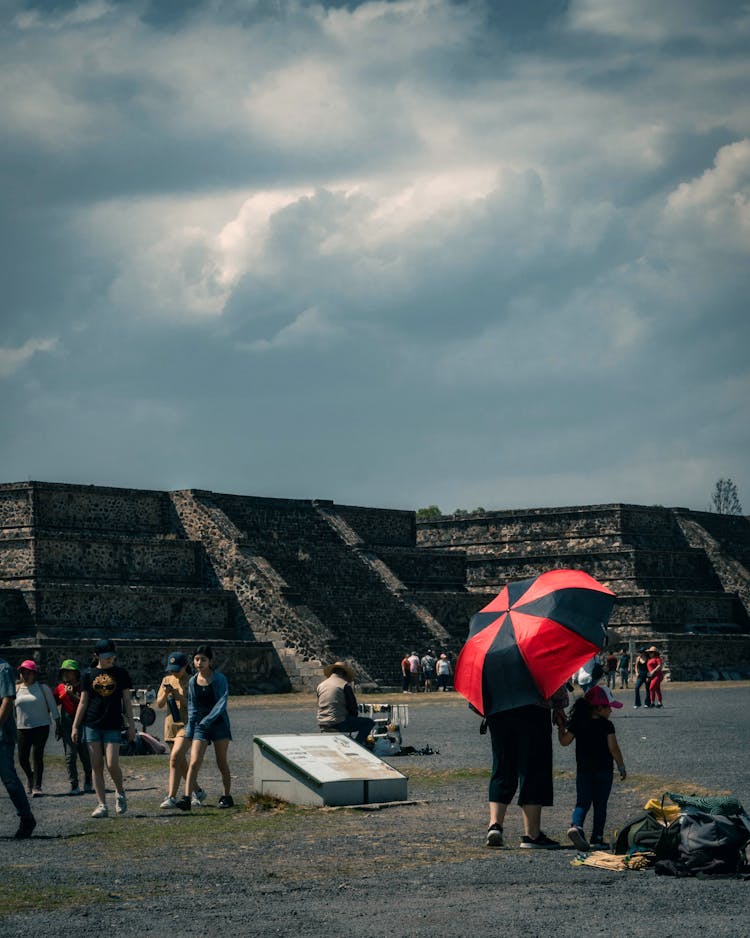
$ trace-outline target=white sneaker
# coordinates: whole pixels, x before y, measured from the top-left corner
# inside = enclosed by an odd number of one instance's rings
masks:
[[[108,808],[106,804],[100,803],[91,814],[91,817],[96,818],[101,818],[108,817]]]
[[[160,804],[160,808],[165,809],[177,809],[177,799],[171,796],[169,796]]]
[[[201,805],[204,803],[207,797],[207,792],[202,789],[197,789],[194,793],[194,797],[196,797]]]
[[[198,808],[202,807],[203,800],[199,796],[197,792],[194,792],[191,797],[191,807]],[[205,793],[204,796],[205,799]]]
[[[124,792],[116,795],[116,814],[121,815],[127,812],[127,800]]]

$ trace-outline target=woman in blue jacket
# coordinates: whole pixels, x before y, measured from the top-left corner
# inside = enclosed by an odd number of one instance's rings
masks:
[[[226,677],[213,667],[213,653],[210,645],[200,645],[195,652],[193,661],[196,674],[191,677],[188,687],[188,717],[185,729],[185,737],[191,740],[190,761],[185,783],[185,795],[177,803],[177,807],[183,810],[190,810],[191,806],[200,807],[200,802],[195,795],[197,777],[208,745],[213,744],[216,762],[223,781],[224,793],[217,803],[220,808],[234,807],[234,803],[230,793],[231,777],[227,757],[228,748],[232,737],[227,708],[229,689]]]

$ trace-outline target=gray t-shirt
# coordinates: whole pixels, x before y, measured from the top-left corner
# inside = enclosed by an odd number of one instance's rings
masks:
[[[15,674],[13,669],[8,662],[0,657],[0,699],[7,698],[15,699],[16,693]],[[11,705],[9,716],[0,732],[0,742],[8,744],[15,744],[17,737],[14,710]]]

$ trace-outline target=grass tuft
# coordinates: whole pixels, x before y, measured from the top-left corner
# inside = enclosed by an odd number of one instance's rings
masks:
[[[258,792],[252,792],[247,799],[246,806],[249,813],[258,814],[274,814],[289,811],[296,807],[284,800],[271,795]]]

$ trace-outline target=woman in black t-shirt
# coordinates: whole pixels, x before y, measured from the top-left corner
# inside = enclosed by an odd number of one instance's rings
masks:
[[[130,691],[132,684],[128,671],[114,664],[116,649],[113,641],[107,639],[99,641],[95,648],[95,666],[83,672],[80,699],[71,734],[72,742],[77,745],[83,726],[83,737],[88,744],[91,758],[94,787],[98,800],[98,804],[91,817],[102,818],[108,816],[104,775],[104,761],[116,789],[116,812],[119,816],[127,811],[127,803],[119,761],[119,756],[124,713],[126,718],[128,740],[132,742],[135,738],[135,728]]]

